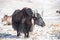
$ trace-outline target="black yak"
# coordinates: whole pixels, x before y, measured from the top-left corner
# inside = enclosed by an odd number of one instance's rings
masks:
[[[33,13],[31,8],[24,8],[21,10],[18,9],[18,10],[15,10],[15,12],[12,14],[12,26],[14,28],[14,30],[16,30],[17,31],[17,36],[19,36],[22,31],[25,34],[25,37],[29,37],[29,32],[32,31],[32,18],[34,20],[34,23],[38,25],[42,26],[42,27],[45,26],[45,24],[42,18],[41,17],[37,12],[36,17],[35,14]],[[42,20],[40,21],[40,20]],[[40,23],[39,22],[40,22]]]

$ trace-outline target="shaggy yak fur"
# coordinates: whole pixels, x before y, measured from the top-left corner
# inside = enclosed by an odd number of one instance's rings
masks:
[[[12,14],[12,26],[14,28],[14,30],[16,30],[17,31],[17,36],[19,36],[21,32],[24,33],[25,37],[29,37],[29,32],[31,32],[33,27],[32,27],[32,18],[34,20],[34,24],[35,22],[37,23],[38,20],[39,18],[38,17],[35,17],[35,15],[33,13],[31,8],[23,8],[22,10],[20,10],[19,9],[14,11],[14,13]],[[42,25],[40,21],[40,26],[45,26],[45,23],[42,21]],[[42,19],[39,19],[42,20]],[[41,17],[40,18],[41,18]]]

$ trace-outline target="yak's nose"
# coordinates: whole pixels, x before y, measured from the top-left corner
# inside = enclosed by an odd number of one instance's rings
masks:
[[[44,21],[41,26],[44,27],[45,25]]]

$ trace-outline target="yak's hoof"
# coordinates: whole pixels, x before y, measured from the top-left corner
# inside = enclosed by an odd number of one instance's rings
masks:
[[[20,36],[20,34],[17,34],[17,36]]]
[[[26,34],[25,38],[29,38],[28,34],[27,36]]]

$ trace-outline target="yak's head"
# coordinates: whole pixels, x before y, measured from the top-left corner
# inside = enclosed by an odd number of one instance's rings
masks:
[[[35,24],[40,25],[38,26],[44,27],[45,25],[45,21],[44,23],[43,19],[39,13],[34,13],[33,15]]]

